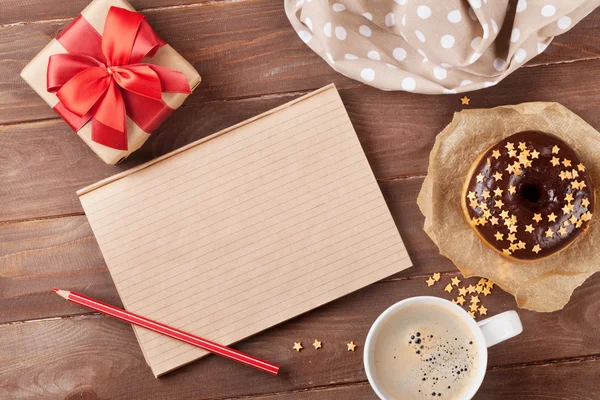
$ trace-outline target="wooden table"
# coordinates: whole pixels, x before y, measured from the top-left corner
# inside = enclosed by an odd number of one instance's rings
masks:
[[[428,289],[424,279],[438,270],[444,282],[459,273],[422,231],[423,219],[415,201],[426,172],[429,153],[435,137],[461,108],[460,95],[432,96],[377,91],[334,72],[299,39],[285,18],[282,0],[136,0],[131,3],[146,16],[157,32],[193,63],[204,79],[202,85],[138,152],[120,166],[105,166],[67,126],[19,77],[21,68],[85,6],[88,0],[61,1],[39,0],[0,0],[0,261],[0,399],[58,398],[83,399],[191,398],[196,399],[375,399],[364,374],[361,351],[369,326],[386,307],[405,297],[428,294],[446,297],[441,284]],[[107,302],[121,304],[75,192],[79,188],[153,158],[330,83],[335,81],[414,263],[410,269],[240,343],[235,347],[281,364],[284,373],[275,378],[217,357],[208,357],[155,380],[128,325],[67,303],[49,291],[54,286],[80,291]],[[520,311],[525,333],[490,351],[488,374],[478,399],[600,399],[600,273],[576,290],[569,304],[561,311],[549,314]],[[600,10],[596,10],[568,33],[555,39],[549,49],[495,87],[470,94],[472,107],[487,107],[531,101],[559,101],[600,130]],[[512,297],[498,289],[483,301],[491,315],[517,307]],[[356,353],[346,351],[345,342],[353,340],[359,345]],[[301,341],[307,349],[299,353],[292,350],[293,341]],[[315,338],[323,341],[323,348],[315,352],[310,345]]]

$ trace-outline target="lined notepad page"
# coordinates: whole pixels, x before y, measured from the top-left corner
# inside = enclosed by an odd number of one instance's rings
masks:
[[[411,266],[410,260],[337,91],[331,84],[320,90],[167,156],[161,160],[80,191],[80,198],[124,305],[130,311],[226,345],[233,343]],[[205,355],[205,351],[141,328],[134,327],[147,361],[157,376]]]

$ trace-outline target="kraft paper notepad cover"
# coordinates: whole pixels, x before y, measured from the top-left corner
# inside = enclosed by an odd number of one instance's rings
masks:
[[[142,165],[77,191],[122,301],[127,310],[226,345],[236,342],[411,266],[411,262],[336,88],[331,85]],[[134,326],[140,346],[154,374],[158,376],[206,355],[206,351]]]

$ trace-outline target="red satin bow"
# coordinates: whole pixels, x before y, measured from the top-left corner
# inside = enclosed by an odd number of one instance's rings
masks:
[[[184,73],[156,65],[138,62],[146,56],[152,56],[164,42],[157,36],[141,14],[112,6],[108,12],[101,41],[101,49],[93,48],[74,54],[59,54],[51,56],[48,63],[47,90],[56,94],[63,106],[68,110],[87,121],[92,118],[92,141],[120,150],[128,150],[126,114],[134,120],[141,119],[152,121],[153,116],[148,114],[166,106],[162,100],[161,92],[192,93]]]

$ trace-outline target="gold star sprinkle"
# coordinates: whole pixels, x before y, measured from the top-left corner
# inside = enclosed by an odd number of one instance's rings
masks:
[[[478,201],[476,200],[471,200],[470,205],[473,208],[477,208],[479,205]]]
[[[588,210],[586,213],[581,216],[581,220],[584,221],[590,221],[592,217],[592,212],[591,214]]]
[[[532,225],[531,223],[530,225],[526,225],[525,230],[527,233],[531,233],[535,230],[534,229]]]
[[[442,275],[438,272],[437,272],[433,274],[432,277],[436,282],[440,280],[441,276]]]
[[[504,254],[508,256],[510,256],[512,254],[510,250],[511,249],[504,249],[502,250],[503,254]]]
[[[532,159],[538,159],[540,154],[538,151],[535,150],[531,152],[531,155]]]
[[[481,305],[478,310],[481,316],[482,315],[486,315],[488,310],[482,305]]]
[[[470,101],[470,98],[466,97],[468,96],[463,96],[465,97],[460,98],[462,106],[463,105],[469,105]]]
[[[462,287],[458,289],[460,297],[461,296],[466,296],[467,292],[467,288],[463,286],[464,287]]]
[[[495,226],[496,225],[497,225],[499,220],[498,219],[497,217],[493,217],[490,219],[490,223]]]
[[[465,302],[466,301],[464,297],[462,295],[460,296],[456,299],[456,301],[458,304],[463,305]]]
[[[497,171],[494,175],[494,179],[497,181],[503,180],[502,179],[502,173],[498,172]]]
[[[506,149],[510,151],[510,150],[514,150],[514,144],[510,142],[507,142],[506,146],[505,144]]]
[[[479,208],[483,210],[489,209],[488,208],[487,203],[483,201],[481,203],[480,201]]]
[[[490,198],[490,192],[486,190],[485,189],[482,193],[482,197],[487,200],[488,199]]]
[[[563,159],[562,164],[564,165],[562,166],[569,167],[571,166],[571,161],[567,159]]]
[[[516,241],[516,237],[514,233],[510,233],[507,238],[507,240],[511,242],[511,243],[515,241]]]
[[[354,352],[356,347],[358,346],[352,341],[348,343],[347,342],[347,347],[348,351],[350,351]]]
[[[486,287],[490,288],[491,290],[494,286],[494,282],[488,279],[487,281],[486,279]]]
[[[489,296],[487,295],[491,294],[490,288],[486,287],[485,287],[482,292],[485,296]]]
[[[497,241],[499,241],[503,240],[504,234],[498,231],[495,235],[494,235]]]
[[[555,145],[552,149],[552,154],[558,154],[560,150],[560,148],[559,147]]]
[[[515,194],[516,192],[516,186],[511,186],[508,188],[508,192],[511,194]]]
[[[302,347],[301,342],[294,342],[294,344],[293,349],[297,351],[298,352],[303,349],[303,345]]]
[[[561,171],[559,174],[560,179],[563,180],[567,179],[568,176],[566,171]]]
[[[500,214],[500,217],[503,219],[508,219],[508,216],[509,214],[507,210],[503,210]]]
[[[484,226],[486,225],[488,221],[483,217],[482,216],[479,220],[479,225]]]
[[[322,348],[322,342],[318,340],[315,339],[314,344],[313,342],[313,346],[315,349],[316,350],[320,348]]]
[[[509,248],[509,250],[511,250],[513,252],[519,249],[518,245],[516,243],[512,243]]]
[[[479,296],[471,296],[470,299],[470,303],[474,304],[478,304],[480,301],[478,297]]]
[[[453,304],[458,304],[456,300],[454,299],[451,300]]]
[[[581,172],[585,172],[585,167],[584,165],[580,163],[580,164],[577,165],[577,169]]]
[[[476,312],[478,309],[478,305],[476,304],[471,304],[469,307],[470,311],[472,312]]]
[[[572,182],[571,185],[573,189],[577,189],[581,190],[587,186],[583,180],[579,182],[577,181]]]
[[[574,168],[571,173],[573,179],[578,177],[579,175],[578,173]]]
[[[485,278],[481,278],[478,282],[477,285],[485,285],[486,281],[486,279]]]
[[[447,293],[451,293],[453,289],[452,285],[450,283],[445,287],[444,291],[449,292]]]
[[[525,242],[521,241],[519,241],[518,244],[519,249],[525,249],[526,247],[526,246]]]
[[[536,254],[540,252],[541,250],[541,248],[539,244],[537,244],[532,248],[532,252],[535,252]]]
[[[556,220],[557,216],[553,213],[552,213],[547,216],[550,223],[551,222],[556,222]]]
[[[534,221],[539,223],[542,219],[542,218],[541,214],[534,213],[534,217],[532,218]]]
[[[566,235],[567,231],[567,230],[564,226],[560,228],[559,228],[557,232],[562,236]]]
[[[581,220],[577,221],[577,222],[575,226],[577,227],[575,228],[580,228],[582,226],[583,222],[584,221]]]
[[[467,195],[467,198],[471,200],[472,201],[477,199],[477,196],[475,192],[471,191],[469,191]]]
[[[476,180],[478,184],[479,183],[483,182],[484,178],[484,175],[480,173],[480,174],[476,176]]]
[[[564,220],[563,222],[563,226],[566,227],[570,225],[570,221],[568,220]]]
[[[565,197],[565,201],[569,203],[570,202],[574,200],[572,193],[568,193]]]
[[[501,197],[503,192],[503,190],[498,187],[499,188],[497,188],[492,192],[494,192],[494,196],[497,197]]]
[[[451,279],[451,283],[453,286],[457,286],[457,288],[460,283],[461,282],[458,277],[455,277]]]
[[[477,285],[476,287],[476,291],[478,294],[482,294],[481,293],[483,289],[483,286],[481,285]]]
[[[590,203],[591,202],[587,199],[589,198],[583,198],[581,202],[581,205],[586,208],[588,208],[588,207]]]
[[[467,287],[468,293],[472,294],[473,292],[474,294],[476,287],[471,284]]]
[[[562,208],[563,212],[565,215],[571,213],[573,211],[574,205],[570,204],[567,204]]]
[[[472,311],[468,311],[468,314],[474,319],[476,319],[476,316],[474,312]]]
[[[557,166],[560,165],[560,159],[556,157],[553,157],[550,162],[553,166]]]
[[[554,233],[551,228],[547,228],[549,229],[545,232],[546,238],[551,238],[553,237]]]
[[[574,214],[569,220],[570,223],[572,224],[576,224],[578,220],[576,216]]]
[[[435,284],[435,280],[431,277],[427,280],[426,281],[428,287],[429,287]]]
[[[498,159],[501,155],[500,151],[496,150],[493,150],[492,155],[493,158]]]
[[[511,150],[507,152],[509,153],[508,154],[510,158],[516,158],[517,154],[516,150]]]
[[[508,227],[509,233],[516,233],[518,228],[516,225],[511,225]]]
[[[504,205],[503,201],[501,200],[496,200],[495,203],[495,207],[501,209]]]
[[[518,148],[523,151],[527,149],[527,146],[525,142],[519,142]]]

